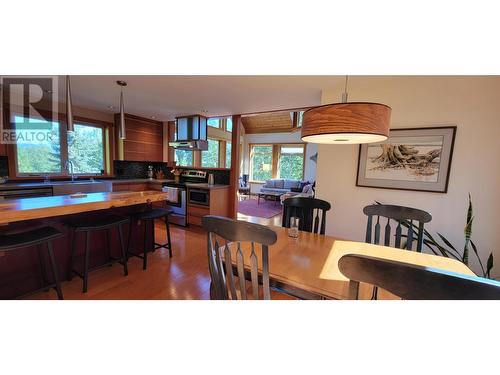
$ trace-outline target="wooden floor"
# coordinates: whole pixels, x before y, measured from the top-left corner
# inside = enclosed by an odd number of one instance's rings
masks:
[[[129,273],[128,277],[123,276],[123,269],[121,265],[117,264],[94,271],[89,274],[88,292],[84,294],[81,292],[82,280],[75,276],[71,282],[63,281],[62,286],[65,299],[170,299],[174,300],[209,299],[209,291],[210,279],[208,270],[206,250],[206,234],[200,227],[192,226],[185,228],[174,225],[171,226],[173,257],[169,259],[168,250],[160,249],[148,256],[148,270],[142,271],[142,260],[134,257],[130,258],[128,263]],[[238,219],[266,225],[281,225],[281,216],[267,219],[238,215]],[[165,242],[166,235],[164,225],[157,221],[155,235],[157,242]],[[56,293],[53,290],[30,296],[30,299],[56,299]]]

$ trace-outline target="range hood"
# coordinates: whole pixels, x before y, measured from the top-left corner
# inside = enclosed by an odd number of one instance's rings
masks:
[[[208,141],[204,140],[195,140],[191,141],[183,141],[169,142],[169,146],[173,147],[173,148],[181,150],[198,151],[204,151],[208,150]]]
[[[207,118],[200,115],[193,115],[189,116],[176,117],[175,142],[169,142],[169,146],[181,150],[200,151],[204,151],[208,150],[207,131]]]

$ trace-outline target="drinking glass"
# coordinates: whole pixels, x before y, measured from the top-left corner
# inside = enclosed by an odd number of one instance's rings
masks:
[[[298,217],[292,216],[290,219],[290,226],[288,230],[288,234],[290,237],[297,238],[299,234],[299,228],[300,218]]]

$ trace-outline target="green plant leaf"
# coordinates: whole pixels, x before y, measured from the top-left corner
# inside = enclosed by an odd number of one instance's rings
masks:
[[[473,251],[475,254],[477,258],[479,263],[484,277],[486,277],[486,272],[484,268],[480,257],[478,253],[477,248],[473,242],[474,241],[470,240],[470,243],[472,247]]]
[[[494,259],[492,254],[491,252],[487,260],[486,272],[486,276],[489,278],[491,278],[490,272],[493,267],[494,263]]]

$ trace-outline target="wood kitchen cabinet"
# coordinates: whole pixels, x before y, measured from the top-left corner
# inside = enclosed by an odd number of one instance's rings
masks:
[[[205,206],[201,205],[188,203],[187,209],[188,219],[188,223],[194,225],[201,226],[201,218],[206,215],[228,216],[229,187],[225,188],[210,189],[209,206]]]
[[[141,191],[151,190],[148,183],[116,183],[114,184],[113,185],[113,192],[128,191],[132,191],[136,192]]]
[[[116,160],[163,162],[163,123],[158,121],[128,114],[125,114],[126,139],[120,140],[118,136],[118,131],[120,119],[119,114],[115,114],[115,125],[116,137],[118,144],[116,148]]]

